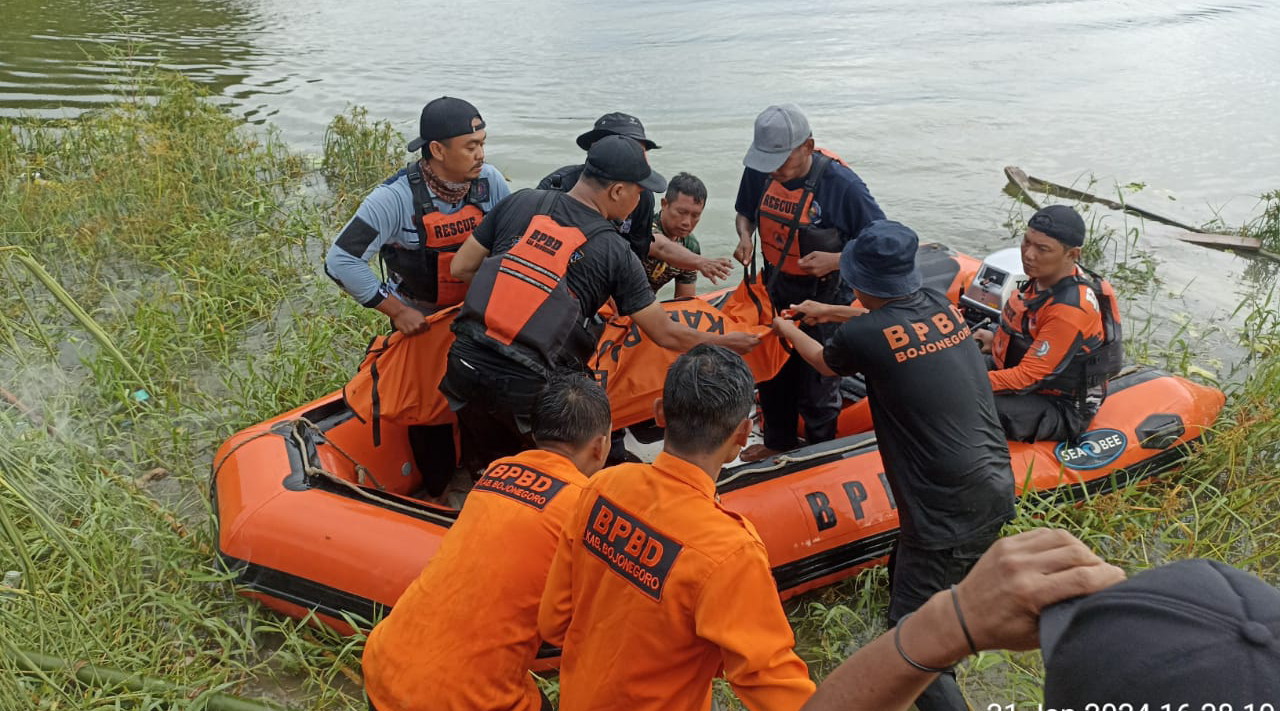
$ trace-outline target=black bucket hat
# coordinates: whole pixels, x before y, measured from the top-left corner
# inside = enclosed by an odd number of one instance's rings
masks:
[[[576,140],[578,146],[584,150],[589,150],[593,144],[605,136],[614,135],[624,136],[638,142],[648,150],[655,150],[661,147],[646,137],[643,125],[638,118],[628,114],[619,112],[613,112],[601,116],[595,123],[593,129],[578,136]]]

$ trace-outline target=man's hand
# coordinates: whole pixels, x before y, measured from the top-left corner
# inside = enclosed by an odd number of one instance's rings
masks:
[[[792,341],[795,334],[800,333],[800,329],[793,320],[782,316],[775,316],[772,323],[772,328],[782,337]]]
[[[716,345],[723,346],[730,349],[741,355],[745,355],[759,345],[760,339],[754,335],[742,332],[730,332],[717,337],[713,342]]]
[[[840,254],[835,252],[828,252],[814,251],[801,257],[798,262],[798,266],[807,273],[815,277],[823,277],[839,269]]]
[[[990,353],[992,344],[994,339],[994,333],[984,328],[978,328],[973,331],[973,339],[977,342],[982,353]]]
[[[429,324],[424,315],[416,309],[406,305],[397,314],[392,317],[392,321],[395,329],[407,336],[409,336],[429,330]]]
[[[405,335],[410,336],[428,330],[429,324],[422,312],[406,304],[395,295],[390,294],[373,308],[390,318],[395,329]]]
[[[1124,572],[1100,559],[1066,531],[1041,528],[999,540],[988,550],[954,591],[976,648],[1026,650],[1038,646],[1039,611],[1055,602],[1094,592],[1124,580]],[[950,589],[938,592],[897,628],[901,652],[896,650],[893,629],[862,648],[827,677],[803,711],[905,711],[936,675],[909,666],[903,656],[930,667],[951,666],[972,652],[957,617]]]
[[[1123,581],[1126,576],[1120,568],[1106,563],[1074,536],[1061,529],[1039,528],[999,540],[978,561],[956,590],[966,622],[978,649],[1028,650],[1039,647],[1038,624],[1041,610],[1054,603],[1070,598],[1089,594]]]
[[[714,284],[727,279],[732,275],[734,269],[733,261],[728,258],[722,257],[716,259],[704,258],[698,262],[697,271],[707,278]]]

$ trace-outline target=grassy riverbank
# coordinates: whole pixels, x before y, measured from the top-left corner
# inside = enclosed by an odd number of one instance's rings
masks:
[[[0,244],[24,251],[0,250],[0,270],[9,286],[0,305],[0,569],[21,571],[21,587],[0,597],[0,709],[193,708],[218,691],[288,702],[292,708],[359,709],[359,640],[339,638],[278,617],[239,597],[213,563],[214,533],[205,491],[212,452],[231,432],[325,393],[344,382],[382,320],[343,297],[318,269],[326,238],[365,191],[397,166],[399,138],[357,110],[334,122],[325,141],[323,160],[309,161],[201,100],[196,89],[179,78],[147,77],[161,89],[71,122],[0,126]],[[1217,439],[1176,478],[1064,510],[1028,500],[1016,528],[1052,523],[1079,531],[1114,561],[1134,569],[1193,554],[1221,558],[1280,581],[1280,547],[1273,520],[1280,483],[1277,451],[1280,356],[1275,338],[1274,308],[1265,303],[1247,322],[1256,353],[1251,375],[1236,386]],[[884,573],[874,572],[790,605],[804,654],[820,675],[883,626]],[[964,671],[975,704],[1035,701],[1037,655],[985,654]],[[18,674],[20,649],[168,680],[181,690],[130,691],[77,684],[69,671]],[[97,334],[74,317],[28,267],[38,262],[102,330]],[[1156,342],[1134,354],[1185,369],[1192,362],[1181,349]]]

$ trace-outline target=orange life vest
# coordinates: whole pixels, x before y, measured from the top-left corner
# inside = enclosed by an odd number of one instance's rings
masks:
[[[484,338],[511,358],[541,373],[560,365],[583,365],[595,342],[595,334],[589,333],[576,296],[565,283],[564,278],[576,252],[593,236],[613,229],[612,225],[603,219],[587,234],[575,227],[562,225],[546,213],[560,193],[548,192],[541,198],[533,217],[520,237],[508,251],[487,257],[477,271],[454,326],[455,332]]]
[[[767,263],[789,275],[808,276],[799,265],[800,257],[814,251],[840,252],[844,242],[835,228],[812,228],[812,209],[814,196],[823,174],[833,161],[844,164],[840,157],[819,148],[814,154],[810,170],[801,187],[791,190],[785,189],[781,183],[771,178],[767,180],[758,210],[758,229],[763,254]]]
[[[1101,328],[1095,333],[1085,333],[1078,353],[1073,355],[1066,368],[1045,381],[1039,389],[1045,392],[1060,392],[1078,399],[1083,398],[1091,388],[1102,386],[1122,369],[1124,356],[1122,332],[1118,300],[1112,285],[1097,274],[1078,264],[1079,273],[1064,278],[1043,292],[1035,293],[1031,280],[1006,302],[993,348],[993,354],[999,368],[1012,368],[1018,365],[1038,339],[1031,326],[1033,317],[1042,309],[1063,298],[1064,294],[1082,285],[1091,291],[1096,300],[1101,319]]]
[[[461,209],[446,215],[437,208],[422,176],[419,164],[415,161],[405,168],[413,197],[415,213],[414,224],[419,236],[421,248],[417,250],[384,249],[383,258],[388,268],[400,277],[399,290],[408,297],[445,307],[462,302],[468,284],[451,276],[450,265],[456,252],[471,234],[486,214],[478,205],[481,200],[474,182],[465,199],[466,203]]]

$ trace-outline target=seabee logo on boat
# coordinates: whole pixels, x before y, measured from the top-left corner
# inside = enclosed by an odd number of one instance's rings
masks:
[[[1084,433],[1074,446],[1064,441],[1055,448],[1055,455],[1060,462],[1067,467],[1079,470],[1097,469],[1106,466],[1118,458],[1127,448],[1127,436],[1117,429],[1104,428]]]

